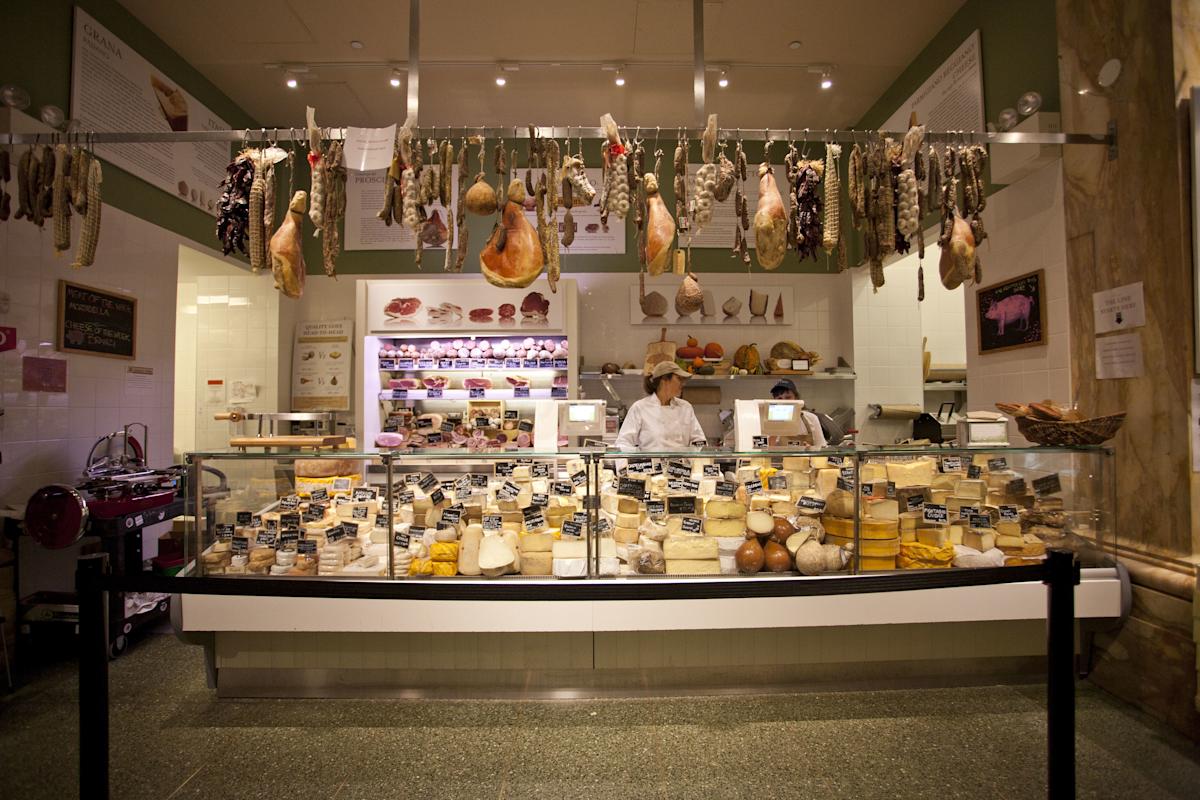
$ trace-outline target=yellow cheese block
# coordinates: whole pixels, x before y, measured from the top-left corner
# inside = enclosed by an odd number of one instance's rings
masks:
[[[955,493],[956,497],[972,498],[976,500],[979,504],[983,504],[986,500],[987,496],[987,485],[986,481],[979,479],[963,479],[958,482],[955,489]]]
[[[617,513],[638,514],[640,507],[640,502],[635,498],[627,496],[617,496]]]
[[[811,467],[810,458],[806,456],[784,456],[782,459],[782,466],[784,470],[790,471],[807,472]]]
[[[901,531],[916,531],[920,526],[920,522],[923,521],[923,512],[917,511],[907,511],[900,514],[898,522]]]
[[[769,497],[765,495],[755,495],[750,498],[750,503],[749,510],[752,511],[761,510],[766,511],[770,511],[771,507],[771,501]]]
[[[672,560],[668,558],[666,562],[666,573],[676,575],[710,575],[721,574],[720,560],[678,560]]]
[[[410,562],[409,571],[409,575],[430,575],[434,574],[433,565],[435,563],[428,559],[414,559]]]
[[[897,568],[895,556],[887,557],[869,557],[864,555],[860,561],[860,569],[863,571],[880,571],[893,570]]]
[[[718,543],[714,538],[689,536],[670,536],[663,542],[663,552],[666,559],[687,560],[717,560],[719,553]]]
[[[458,562],[459,547],[458,542],[445,542],[435,541],[430,546],[430,560],[437,562]]]
[[[939,526],[922,528],[916,531],[916,538],[918,542],[924,545],[938,548],[943,547],[951,543],[951,532],[949,526]]]
[[[897,561],[897,566],[902,569],[948,568],[952,566],[955,551],[953,545],[933,546],[919,542],[907,544],[902,544]]]
[[[731,500],[713,499],[706,504],[705,512],[709,518],[724,519],[740,519],[745,517],[747,512],[747,506],[743,503]]]
[[[622,512],[618,512],[616,519],[616,524],[618,527],[637,528],[640,524],[642,520],[642,516],[636,510],[632,513]]]
[[[571,540],[561,539],[554,542],[552,546],[553,558],[560,559],[587,558],[587,543],[584,539]]]
[[[952,490],[944,488],[930,488],[926,495],[926,503],[945,505],[952,494]]]
[[[534,533],[527,533],[521,536],[519,543],[519,547],[522,557],[534,552],[550,552],[554,541],[553,534],[548,531]]]
[[[931,488],[936,489],[943,489],[953,491],[957,483],[962,477],[961,473],[939,473],[934,475],[930,483]]]
[[[895,522],[899,520],[900,511],[898,502],[896,500],[884,499],[872,500],[866,504],[866,512],[869,517],[879,520],[885,520]]]
[[[639,536],[638,528],[623,527],[619,525],[613,529],[612,539],[617,543],[628,544],[637,543]]]
[[[731,519],[711,518],[704,520],[703,527],[704,533],[710,537],[734,537],[744,535],[746,527],[744,518]]]
[[[816,470],[816,475],[815,486],[824,498],[837,488],[837,482],[840,475],[840,470],[835,468],[825,468]]]
[[[828,468],[829,464],[828,461],[828,457],[820,456],[810,456],[810,464],[812,469],[823,469]]]
[[[880,540],[863,539],[860,543],[860,548],[864,557],[885,557],[898,555],[901,540],[897,537],[892,539]],[[827,532],[824,543],[842,546],[852,545],[854,541],[851,537],[838,536]]]
[[[518,483],[531,481],[531,467],[527,465],[519,465],[514,467],[512,474],[512,480]]]
[[[913,542],[917,542],[917,531],[916,527],[911,529],[902,529],[900,532],[900,538],[902,543]]]
[[[812,473],[808,470],[802,471],[787,471],[788,483],[789,490],[802,490],[808,488],[812,485]]]
[[[826,506],[826,510],[830,515],[838,517],[853,517],[855,512],[855,495],[851,492],[841,489],[834,489],[825,496]]]
[[[794,502],[790,499],[785,500],[772,500],[770,509],[771,513],[777,516],[789,516],[797,511]]]
[[[547,551],[523,552],[521,556],[521,574],[525,575],[542,576],[547,576],[552,574],[552,565],[553,561],[551,553]]]
[[[865,519],[860,521],[860,533],[863,540],[892,540],[897,538],[899,534],[898,524],[893,521]],[[852,541],[854,536],[854,521],[850,519],[828,515],[822,515],[822,523],[827,533]]]
[[[1021,524],[1017,521],[1009,521],[1001,521],[995,524],[995,531],[998,535],[1003,536],[1019,537],[1021,534]]]
[[[854,533],[854,521],[851,519],[826,514],[821,517],[822,525],[828,534],[843,538],[849,541],[853,541]]]
[[[984,529],[970,528],[963,533],[963,545],[978,550],[982,552],[991,549],[995,546],[995,535],[994,531]]]
[[[862,464],[860,468],[859,480],[863,483],[869,483],[875,481],[882,481],[886,483],[888,479],[888,468],[886,464],[874,461],[867,461]]]
[[[887,468],[887,479],[895,484],[896,488],[927,486],[931,484],[936,474],[936,462],[929,458],[920,458],[915,460],[906,462],[897,461],[888,463]]]
[[[965,525],[959,525],[955,524],[950,526],[950,543],[953,545],[959,545],[963,544],[963,535],[966,529]]]
[[[457,566],[456,562],[444,561],[430,561],[432,575],[439,577],[451,577],[457,574]]]

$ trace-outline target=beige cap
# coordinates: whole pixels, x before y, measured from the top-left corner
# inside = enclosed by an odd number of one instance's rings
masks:
[[[692,375],[680,367],[673,361],[666,360],[655,365],[652,370],[649,377],[654,378],[658,378],[670,374],[674,374],[680,376],[683,380],[692,377]]]

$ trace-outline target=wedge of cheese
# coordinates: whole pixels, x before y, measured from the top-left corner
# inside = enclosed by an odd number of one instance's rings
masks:
[[[866,511],[868,516],[874,519],[891,521],[894,522],[898,521],[900,516],[900,508],[897,500],[881,499],[873,500],[866,504]]]
[[[554,559],[586,559],[587,555],[587,542],[582,539],[561,539],[553,542],[552,548],[552,552]]]
[[[958,482],[955,489],[955,496],[969,498],[973,498],[981,504],[985,502],[987,498],[987,482],[980,479],[963,479]]]
[[[950,526],[938,526],[918,529],[916,532],[916,540],[922,544],[932,547],[943,547],[951,542],[951,535]]]
[[[726,519],[709,517],[703,522],[703,529],[706,536],[711,537],[734,537],[743,535],[746,529],[745,518]]]
[[[888,474],[888,465],[883,463],[872,461],[867,461],[862,464],[860,468],[859,480],[864,483],[869,483],[875,481],[882,481],[886,484],[889,479]]]
[[[676,575],[704,575],[721,574],[721,568],[720,561],[715,558],[711,560],[674,560],[666,558],[666,573]]]
[[[887,479],[895,484],[897,489],[908,487],[919,487],[931,485],[937,472],[936,462],[932,459],[926,458],[919,458],[912,461],[902,462],[888,462],[887,467]]]
[[[861,559],[860,564],[860,569],[864,571],[886,571],[896,569],[896,557],[869,557],[864,555]]]
[[[782,466],[784,470],[799,472],[808,472],[811,468],[811,464],[810,457],[804,456],[784,456],[782,459]]]
[[[552,554],[547,551],[536,551],[532,552],[523,552],[521,558],[521,574],[536,576],[547,576],[552,574],[553,566]]]
[[[995,541],[996,537],[994,531],[986,529],[968,528],[963,535],[963,545],[982,552],[992,549],[995,545]]]
[[[669,536],[663,543],[663,552],[666,560],[717,560],[719,553],[719,547],[716,539],[708,537],[682,536]]]
[[[826,497],[837,488],[837,482],[840,475],[840,470],[835,468],[824,468],[816,471],[815,487],[821,493],[822,497]]]
[[[612,539],[617,543],[624,544],[632,544],[637,542],[640,536],[638,527],[623,527],[619,525],[613,529]]]
[[[747,508],[746,504],[733,500],[714,499],[707,502],[705,509],[706,515],[711,519],[737,519],[744,518],[747,512]]]
[[[551,552],[554,542],[553,534],[548,531],[533,533],[526,533],[520,537],[519,546],[520,552],[522,556],[536,552]]]

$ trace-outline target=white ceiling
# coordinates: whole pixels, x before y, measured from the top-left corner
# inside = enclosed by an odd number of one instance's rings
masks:
[[[425,1],[421,10],[420,125],[597,125],[601,114],[610,111],[621,125],[673,126],[693,124],[691,0],[598,0],[508,4],[491,0]],[[251,115],[267,127],[303,125],[305,105],[315,105],[322,125],[378,126],[405,120],[406,86],[391,87],[384,67],[314,66],[295,91],[284,87],[282,72],[263,65],[283,63],[407,61],[408,2],[370,0],[209,0],[203,3],[120,0],[125,7]],[[856,122],[964,2],[960,0],[705,0],[705,48],[707,62],[782,65],[733,67],[728,88],[719,89],[712,71],[707,79],[707,111],[719,113],[722,127],[848,127]],[[594,66],[523,66],[502,89],[494,84],[494,61],[557,61],[625,62],[626,87],[615,87],[612,74]],[[819,76],[786,65],[835,63],[834,89],[820,91]],[[488,66],[438,65],[438,61],[487,62]],[[677,66],[643,64],[652,61],[688,62]],[[353,38],[364,43],[362,50],[349,47]],[[804,43],[797,51],[787,46],[793,39]]]

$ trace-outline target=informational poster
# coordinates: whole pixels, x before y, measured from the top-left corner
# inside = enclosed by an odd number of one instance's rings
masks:
[[[483,281],[425,280],[372,281],[367,287],[367,333],[388,335],[429,333],[435,335],[453,332],[494,332],[512,329],[515,335],[527,330],[526,334],[566,332],[565,304],[561,285],[558,293],[550,292],[547,280],[539,279],[524,289],[506,289],[493,286]]]
[[[1145,312],[1143,288],[1141,281],[1112,289],[1093,293],[1095,333],[1100,334],[1143,326],[1145,322]]]
[[[1115,379],[1139,377],[1144,375],[1144,363],[1139,333],[1133,333],[1122,335],[1095,338],[1096,379]]]
[[[714,203],[712,219],[699,231],[690,233],[690,242],[692,247],[733,249],[737,221],[733,191],[724,203]],[[756,247],[753,226],[753,218],[759,198],[759,183],[756,164],[749,164],[744,189],[747,198],[751,225],[746,231],[748,248],[752,250]],[[772,169],[783,203],[785,215],[790,208],[785,165],[773,164]],[[688,164],[688,194],[692,196],[698,164]],[[824,157],[823,144],[811,145],[809,156],[815,159]],[[668,208],[674,217],[674,201],[664,196]],[[687,247],[689,234],[684,233],[680,245]]]
[[[385,199],[387,169],[361,172],[348,171],[346,189],[346,215],[343,241],[345,250],[416,250],[416,237],[411,229],[397,221],[387,226],[378,216]],[[457,248],[457,230],[454,223],[458,199],[454,193],[449,211],[439,202],[426,206],[427,219],[422,229],[424,245],[423,260],[444,259],[446,242],[453,248]],[[459,168],[454,165],[451,180],[457,185]]]
[[[111,131],[183,131],[228,130],[230,126],[76,5],[74,16],[71,98],[71,115],[84,130]],[[230,153],[229,144],[216,142],[196,144],[105,144],[97,147],[97,153],[105,160],[196,207],[214,215]]]
[[[570,246],[561,246],[560,255],[624,254],[626,246],[626,224],[611,215],[607,225],[601,222],[599,201],[602,182],[602,169],[586,168],[585,172],[590,182],[597,190],[590,205],[582,204],[582,198],[575,198],[571,212],[574,229],[574,238]],[[560,243],[565,230],[565,209],[560,190],[560,198],[557,219]],[[536,228],[537,218],[533,197],[527,197],[525,204],[527,220]],[[530,170],[532,183],[536,186],[544,169]],[[513,171],[512,178],[524,178],[524,170]]]
[[[878,129],[886,131],[905,131],[909,126],[910,115],[915,112],[919,123],[931,130],[981,132],[986,130],[982,84],[980,33],[976,29],[950,56]]]
[[[154,371],[152,367],[136,366],[128,366],[126,370],[124,392],[125,396],[151,396],[155,390],[155,386],[153,378]]]
[[[292,387],[292,410],[296,412],[348,411],[350,407],[353,321],[349,319],[298,322],[296,326],[293,354]]]

